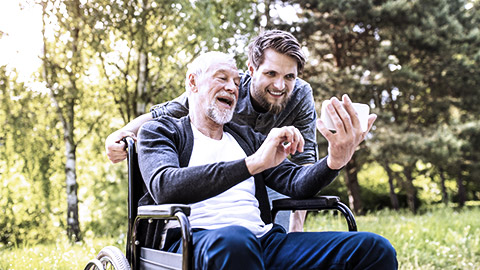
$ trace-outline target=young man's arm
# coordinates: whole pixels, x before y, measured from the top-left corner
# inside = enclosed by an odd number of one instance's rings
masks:
[[[113,163],[117,163],[126,159],[127,155],[125,149],[125,145],[122,140],[125,137],[129,136],[135,139],[138,131],[143,124],[153,119],[155,119],[163,115],[168,115],[176,118],[180,118],[188,114],[188,101],[186,92],[175,99],[171,101],[153,106],[149,113],[146,113],[134,119],[125,126],[109,135],[105,141],[105,145],[107,156]]]
[[[295,118],[292,122],[292,125],[298,129],[302,135],[305,141],[304,152],[298,153],[291,156],[290,160],[296,164],[300,165],[311,164],[315,163],[319,158],[317,153],[316,130],[316,121],[317,117],[314,100],[310,89],[310,93],[305,96],[302,101],[298,106]]]
[[[313,90],[309,84],[297,77],[295,88],[290,101],[285,109],[287,115],[283,125],[291,125],[297,128],[301,133],[305,141],[304,152],[295,154],[291,156],[290,160],[296,164],[300,165],[311,164],[316,162],[318,158],[316,138],[316,124],[317,115],[315,107],[315,102],[313,96]]]
[[[141,126],[146,122],[153,119],[152,114],[150,113],[146,113],[136,118],[130,122],[122,128],[110,134],[105,141],[105,145],[107,156],[113,163],[117,163],[126,159],[127,155],[125,148],[125,144],[122,139],[129,136],[135,139],[138,131]]]

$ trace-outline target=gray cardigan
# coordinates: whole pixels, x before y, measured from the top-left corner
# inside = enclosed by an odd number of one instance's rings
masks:
[[[139,131],[138,140],[138,151],[139,165],[148,193],[140,200],[139,205],[170,203],[195,203],[217,195],[223,192],[251,176],[246,166],[245,159],[191,167],[187,167],[189,162],[193,147],[193,135],[189,116],[178,119],[167,116],[163,116],[155,120],[147,122]],[[281,193],[294,198],[307,198],[316,195],[320,189],[326,186],[338,175],[338,171],[329,169],[324,158],[312,165],[301,166],[293,163],[286,159],[279,165],[258,174],[254,175],[256,191],[255,195],[258,201],[262,220],[267,224],[271,223],[270,207],[265,185]],[[237,141],[248,157],[254,153],[261,145],[265,138],[262,134],[255,132],[249,126],[243,126],[233,123],[229,123],[224,126],[224,131],[230,133]]]

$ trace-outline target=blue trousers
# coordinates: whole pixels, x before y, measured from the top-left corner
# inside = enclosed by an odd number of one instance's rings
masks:
[[[398,268],[395,250],[388,240],[376,234],[367,232],[298,232],[286,234],[284,229],[280,225],[276,225],[264,236],[258,238],[246,228],[239,226],[229,226],[224,228],[212,230],[194,230],[193,235],[194,263],[195,269],[210,269],[215,270],[226,269],[231,270],[236,269],[240,270],[267,269],[283,270],[290,269],[294,270],[309,269],[357,269],[361,270],[378,269],[386,270]],[[176,240],[168,249],[168,251],[181,253],[181,240]]]

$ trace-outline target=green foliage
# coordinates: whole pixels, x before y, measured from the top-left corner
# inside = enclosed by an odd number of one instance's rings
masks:
[[[78,160],[78,177],[80,205],[79,203],[80,221],[82,226],[82,230],[85,234],[98,237],[120,237],[126,234],[127,222],[127,177],[126,164],[122,163],[117,165],[112,164],[107,161],[103,150],[104,146],[104,142],[95,136],[86,140],[79,148],[79,153],[88,153],[87,158]]]
[[[0,122],[2,126],[0,133],[0,177],[3,187],[0,191],[0,245],[19,245],[26,242],[30,244],[52,241],[66,229],[66,189],[78,188],[78,202],[81,231],[88,236],[120,236],[125,234],[126,212],[126,169],[124,164],[112,165],[104,155],[104,141],[107,136],[153,104],[172,99],[182,92],[186,65],[193,57],[206,50],[220,50],[235,53],[239,65],[245,62],[244,48],[253,30],[254,6],[251,1],[140,1],[73,1],[50,0],[21,2],[25,5],[38,5],[44,8],[45,31],[44,36],[45,47],[42,70],[31,77],[35,84],[25,85],[16,82],[15,72],[8,73],[4,66],[0,71]],[[66,188],[65,175],[65,139],[75,150],[76,183]],[[147,73],[142,73],[142,54],[147,56]]]
[[[368,211],[377,211],[385,208],[389,209],[393,208],[390,200],[389,193],[388,178],[382,167],[376,163],[372,163],[365,166],[359,174],[360,192],[364,209]],[[320,191],[319,195],[332,195],[339,196],[342,202],[348,204],[349,200],[348,192],[345,183],[344,176],[342,173],[338,178],[324,189]],[[397,189],[399,203],[401,208],[407,208],[407,198],[405,193]],[[420,191],[425,200],[421,202],[437,203],[436,201],[427,200],[435,195],[428,191],[424,192]],[[430,180],[428,184],[434,184]],[[420,200],[416,202],[420,204]]]
[[[150,106],[173,99],[184,92],[186,65],[201,52],[212,50],[228,51],[238,55],[236,57],[240,64],[245,61],[244,48],[250,34],[253,30],[252,19],[252,1],[167,1],[161,0],[141,1],[118,1],[114,2],[98,0],[88,2],[83,8],[86,15],[85,19],[92,32],[90,43],[100,61],[97,67],[107,84],[105,89],[114,99],[124,123],[147,111]]]
[[[0,246],[22,245],[25,241],[32,245],[53,241],[65,231],[66,200],[63,162],[62,131],[56,120],[55,110],[47,95],[15,82],[14,74],[10,74],[2,67],[0,75],[0,120],[4,127],[0,134],[1,141],[0,148],[0,177],[2,184],[0,191]],[[126,233],[126,166],[114,166],[105,159],[103,139],[113,130],[105,128],[108,119],[104,118],[92,129],[94,136],[87,137],[77,148],[79,158],[77,166],[80,204],[80,219],[87,235],[119,236]],[[108,102],[103,101],[101,96],[98,92],[89,99],[84,95],[86,103],[92,102],[91,109],[101,105],[106,109]],[[82,118],[96,117],[95,111],[85,111],[80,104],[78,114]],[[82,121],[78,124],[80,136],[90,128]]]
[[[467,185],[467,189],[473,191],[469,198],[473,199],[478,200],[480,199],[480,178],[477,176],[480,175],[480,154],[477,150],[480,145],[480,123],[477,119],[477,121],[470,121],[463,124],[458,127],[457,135],[460,140],[460,156],[465,162],[461,165],[463,168],[462,172],[462,176],[465,180]],[[449,165],[454,166],[456,165],[449,162]]]
[[[62,188],[61,182],[57,182],[61,166],[59,159],[61,155],[61,150],[58,146],[60,136],[51,115],[49,100],[44,94],[25,87],[22,83],[17,83],[15,73],[7,72],[5,67],[0,67],[0,121],[3,127],[0,136],[0,177],[2,184],[0,192],[0,245],[9,245],[18,244],[28,240],[35,242],[41,242],[55,239],[55,234],[62,232],[58,225],[58,215],[64,213],[56,206],[65,199],[56,192]],[[45,230],[31,230],[40,226]]]
[[[458,198],[476,198],[475,190],[462,187],[478,181],[468,178],[473,167],[469,164],[477,164],[476,158],[464,158],[469,148],[460,135],[457,128],[473,120],[472,115],[478,115],[479,106],[473,107],[480,99],[478,65],[478,42],[480,38],[478,1],[455,0],[411,1],[320,1],[299,0],[290,2],[298,3],[302,9],[301,18],[295,25],[296,33],[307,47],[310,54],[310,59],[303,78],[310,82],[315,92],[315,98],[319,101],[346,93],[355,101],[370,104],[373,112],[379,115],[367,141],[356,154],[356,163],[360,168],[367,162],[378,161],[386,169],[397,166],[389,177],[401,191],[408,195],[412,210],[419,206],[413,204],[419,192],[423,192],[415,181],[415,177],[437,180],[444,187],[446,181],[456,182]],[[417,168],[419,163],[432,165],[425,170]],[[320,140],[321,148],[327,146]]]

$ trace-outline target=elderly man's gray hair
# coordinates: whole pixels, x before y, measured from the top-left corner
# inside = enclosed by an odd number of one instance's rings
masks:
[[[186,75],[186,87],[188,91],[189,89],[188,78],[191,73],[199,77],[201,77],[205,73],[212,63],[220,61],[217,60],[221,60],[224,62],[230,62],[236,66],[236,62],[232,55],[221,52],[215,51],[210,51],[200,55],[196,58],[187,66],[188,68]]]

